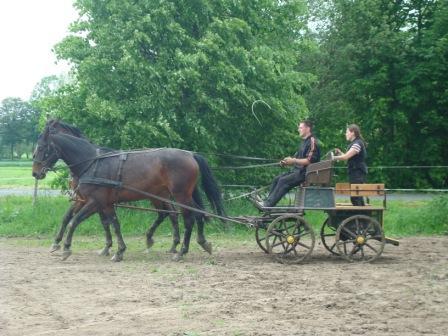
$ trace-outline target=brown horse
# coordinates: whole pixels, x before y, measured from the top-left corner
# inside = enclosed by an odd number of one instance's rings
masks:
[[[193,193],[197,192],[196,183],[200,172],[204,190],[214,209],[220,215],[224,214],[221,196],[217,185],[205,160],[202,156],[187,151],[176,149],[159,149],[123,152],[112,152],[98,155],[101,148],[84,139],[56,132],[49,124],[39,137],[33,161],[33,176],[38,179],[42,179],[46,176],[46,172],[53,167],[58,160],[62,159],[70,169],[72,175],[79,178],[78,193],[86,201],[70,220],[68,225],[69,229],[64,245],[63,256],[64,260],[70,256],[72,238],[77,225],[98,211],[103,222],[110,224],[114,227],[118,242],[118,249],[112,260],[121,262],[126,247],[121,234],[120,225],[115,213],[114,204],[121,202],[150,199],[156,208],[163,208],[163,203],[171,199],[180,204],[185,226],[184,240],[180,251],[173,259],[178,260],[188,252],[192,228],[195,220]],[[204,234],[204,221],[198,221],[198,242],[206,251],[211,252],[211,244],[206,241]]]
[[[173,242],[169,252],[172,253],[177,253],[176,247],[180,242],[180,237],[177,211],[170,203],[163,203],[161,208],[159,209],[157,218],[146,232],[146,243],[148,252],[154,243],[153,236],[156,230],[165,218],[169,216],[172,224]],[[79,211],[85,202],[78,193],[78,177],[72,175],[71,188],[74,193],[74,199],[64,216],[60,227],[52,245],[50,249],[51,253],[60,249],[60,245],[67,226],[72,217]],[[52,119],[46,122],[46,127],[51,127],[54,132],[64,133],[88,140],[83,134],[79,128],[61,121]],[[106,240],[105,247],[99,253],[99,255],[107,256],[111,253],[109,251],[112,246],[112,237],[109,224],[106,217],[99,211],[98,213],[105,232]],[[193,194],[193,198],[196,204],[202,209],[204,208],[202,199],[199,192],[195,191]],[[103,154],[113,152],[113,149],[101,147],[99,154]],[[196,221],[204,221],[204,215],[195,212]]]

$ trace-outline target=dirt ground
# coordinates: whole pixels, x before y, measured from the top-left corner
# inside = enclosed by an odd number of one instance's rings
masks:
[[[327,254],[321,245],[317,246],[310,260],[304,265],[284,266],[273,261],[254,245],[228,249],[219,246],[212,257],[195,249],[180,263],[172,262],[169,254],[157,250],[148,255],[143,252],[129,249],[122,263],[113,263],[89,249],[77,250],[65,263],[56,255],[49,255],[47,247],[30,247],[13,239],[0,239],[0,335],[190,335],[448,335],[448,237],[402,238],[399,247],[387,245],[381,258],[373,264],[351,264]]]

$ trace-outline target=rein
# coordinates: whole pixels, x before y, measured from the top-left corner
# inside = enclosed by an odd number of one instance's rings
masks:
[[[247,223],[240,221],[234,219],[230,217],[226,217],[211,213],[182,203],[177,202],[173,200],[162,197],[127,185],[121,182],[102,178],[92,177],[87,177],[79,179],[79,184],[91,184],[108,187],[128,190],[163,202],[169,204],[192,211],[199,213],[222,220],[236,223],[240,224],[247,225]]]

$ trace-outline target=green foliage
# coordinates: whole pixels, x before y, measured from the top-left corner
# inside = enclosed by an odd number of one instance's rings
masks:
[[[0,109],[0,148],[4,146],[9,149],[8,158],[12,160],[16,158],[20,158],[24,152],[28,155],[32,152],[34,144],[37,138],[37,122],[39,118],[38,111],[31,106],[28,102],[25,102],[18,98],[6,98],[1,102]]]
[[[74,64],[75,80],[63,87],[46,102],[44,110],[78,125],[96,143],[113,148],[177,147],[195,151],[231,153],[275,158],[294,153],[298,142],[295,123],[308,114],[303,94],[315,78],[309,74],[302,72],[297,65],[300,56],[311,43],[302,36],[306,28],[304,1],[219,1],[199,0],[143,1],[115,0],[104,2],[80,0],[75,3],[82,17],[72,25],[72,33],[55,47],[58,57]],[[271,108],[259,103],[254,106],[255,118],[251,109],[253,102],[262,98]],[[235,177],[240,180],[250,173],[244,172]],[[212,158],[218,163],[223,163],[219,158]]]
[[[330,2],[314,1],[316,17],[327,24],[317,29],[319,47],[305,59],[310,71],[315,71],[320,83],[312,89],[307,100],[321,130],[321,138],[329,147],[344,146],[344,133],[346,125],[354,122],[359,124],[369,144],[369,164],[373,166],[394,165],[445,165],[448,159],[446,130],[448,126],[446,115],[446,104],[448,97],[448,74],[447,41],[448,35],[447,2],[431,0],[413,1],[366,0],[360,1],[334,0]],[[393,170],[371,171],[371,180],[384,181],[390,187],[447,187],[448,177],[446,170]]]
[[[298,143],[295,122],[309,115],[316,123],[316,134],[322,143],[324,153],[335,147],[345,148],[344,132],[347,124],[358,123],[368,143],[368,166],[412,166],[445,165],[448,161],[447,137],[448,69],[448,2],[433,0],[404,1],[374,0],[217,1],[205,0],[107,1],[77,0],[80,18],[71,25],[71,34],[55,47],[58,58],[73,63],[72,77],[68,79],[49,77],[42,80],[33,94],[32,105],[43,115],[48,114],[79,126],[95,143],[112,148],[176,147],[205,153],[214,166],[244,165],[248,163],[210,154],[225,153],[278,159],[295,152]],[[448,188],[447,169],[371,170],[368,180],[385,182],[389,188]],[[256,170],[216,171],[218,178],[224,184],[266,184],[280,171],[271,167]]]

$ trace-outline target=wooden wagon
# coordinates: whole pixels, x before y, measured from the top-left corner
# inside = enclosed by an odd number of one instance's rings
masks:
[[[332,187],[333,163],[330,159],[308,165],[305,183],[297,188],[294,203],[287,206],[263,207],[256,200],[257,192],[252,193],[249,197],[261,213],[261,217],[245,217],[255,228],[256,241],[261,249],[283,263],[300,263],[310,256],[315,245],[316,234],[313,228],[304,218],[305,211],[323,211],[328,215],[320,229],[320,238],[324,247],[331,253],[342,257],[349,261],[371,262],[381,255],[387,242],[397,246],[400,242],[384,236],[384,212],[386,208],[386,194],[384,184],[360,184],[338,183]],[[373,205],[369,202],[364,206],[354,206],[350,203],[337,203],[337,195],[358,196],[383,199],[379,205]]]

